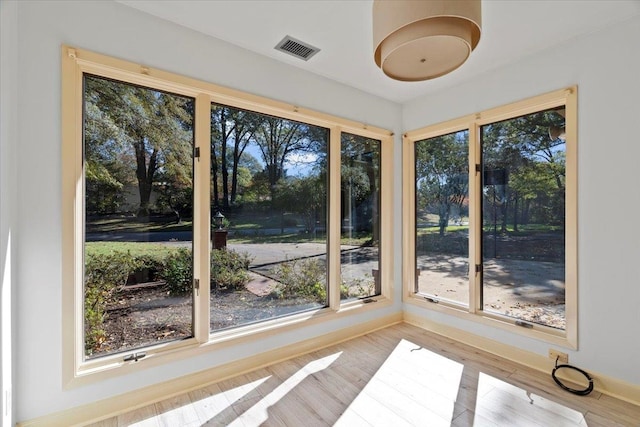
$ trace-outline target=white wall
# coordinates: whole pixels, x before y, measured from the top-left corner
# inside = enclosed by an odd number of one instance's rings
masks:
[[[16,351],[14,338],[16,329],[15,313],[12,309],[15,301],[15,291],[16,281],[14,255],[16,245],[15,214],[16,188],[14,184],[16,175],[14,148],[17,135],[17,87],[16,83],[18,67],[17,44],[17,3],[2,0],[0,4],[0,91],[2,95],[0,99],[0,373],[1,425],[12,425],[14,421],[14,402],[12,394],[14,389],[15,367],[14,363]]]
[[[630,20],[538,53],[516,63],[493,71],[455,88],[412,101],[403,106],[403,129],[410,130],[576,84],[578,88],[578,195],[579,279],[578,284],[579,350],[570,352],[570,362],[588,370],[640,385],[640,269],[640,228],[637,224],[640,207],[640,190],[638,174],[638,160],[640,156],[638,129],[640,118],[640,16]],[[550,345],[499,330],[407,306],[405,310],[499,341],[544,355]]]
[[[13,146],[18,158],[17,205],[20,241],[18,255],[18,304],[13,308],[18,314],[17,348],[20,356],[17,362],[17,420],[25,420],[122,393],[318,335],[400,310],[400,288],[396,294],[396,304],[392,307],[328,324],[285,333],[268,340],[247,343],[186,361],[144,370],[132,375],[66,391],[62,390],[61,365],[61,246],[60,65],[60,47],[63,43],[132,61],[343,117],[390,129],[400,129],[401,106],[257,55],[112,2],[60,2],[54,1],[18,2],[19,37],[18,118],[19,139]],[[400,178],[395,181],[396,217],[400,217]],[[400,224],[396,223],[396,248],[400,247]],[[399,159],[400,142],[396,140],[396,154]]]

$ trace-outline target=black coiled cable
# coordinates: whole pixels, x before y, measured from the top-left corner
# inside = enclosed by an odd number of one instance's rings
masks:
[[[566,364],[558,365],[558,358],[556,358],[555,366],[551,373],[552,377],[557,384],[563,389],[571,393],[578,395],[586,396],[592,392],[594,387],[593,380],[588,373],[581,369],[571,365]],[[589,383],[585,389],[574,389],[567,386],[560,381],[556,376],[556,371],[563,368],[571,369],[577,371],[586,377]]]

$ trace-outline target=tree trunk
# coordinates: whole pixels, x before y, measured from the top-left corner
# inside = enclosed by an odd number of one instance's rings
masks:
[[[227,147],[226,138],[222,142],[220,161],[221,161],[222,186],[223,198],[223,207],[228,209],[229,205],[229,197],[228,174],[226,155]]]
[[[518,232],[518,208],[519,202],[518,204],[519,199],[518,195],[516,192],[514,201],[513,220],[513,224],[514,232]]]
[[[502,205],[500,209],[502,217],[501,220],[501,228],[500,232],[502,233],[506,233],[507,231],[507,223],[509,207],[509,202],[507,198],[504,203]]]
[[[449,219],[449,205],[444,203],[440,203],[439,216],[439,232],[440,236],[444,236],[444,234],[448,225]]]
[[[231,194],[230,198],[231,204],[235,203],[237,197],[238,177],[238,169],[240,158],[244,150],[239,150],[238,144],[237,140],[234,147],[232,170]]]
[[[158,150],[154,149],[150,157],[148,167],[146,163],[146,158],[145,141],[143,137],[135,145],[137,169],[136,170],[136,175],[138,183],[140,200],[140,205],[137,214],[138,217],[145,217],[149,215],[150,205],[150,198],[152,190],[152,186],[157,164],[156,165]]]

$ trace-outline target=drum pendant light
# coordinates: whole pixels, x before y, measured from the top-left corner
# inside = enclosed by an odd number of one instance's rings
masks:
[[[481,0],[373,0],[373,26],[374,58],[376,63],[388,77],[402,81],[419,81],[432,79],[447,74],[463,64],[478,44],[481,33]]]

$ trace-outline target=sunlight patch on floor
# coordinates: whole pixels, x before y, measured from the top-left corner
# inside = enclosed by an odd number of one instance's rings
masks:
[[[582,413],[491,376],[480,372],[478,378],[478,386],[474,425],[481,425],[488,421],[497,424],[519,420],[519,425],[526,426],[551,425],[559,427],[566,426],[587,425]]]
[[[233,421],[229,426],[234,426],[257,425],[267,421],[269,417],[269,408],[285,396],[310,375],[328,368],[333,362],[339,358],[342,352],[338,352],[331,355],[310,362],[287,379],[270,393]]]
[[[424,348],[407,340],[402,339],[336,424],[346,426],[351,425],[358,420],[365,420],[370,423],[375,419],[376,425],[413,425],[450,426],[463,372],[463,365]],[[401,389],[402,393],[394,392]]]

